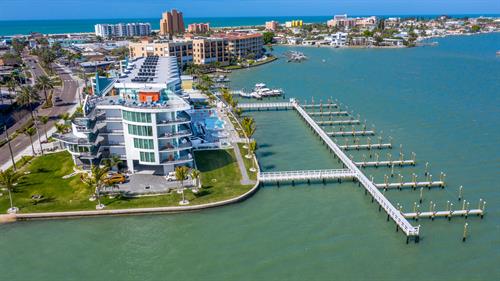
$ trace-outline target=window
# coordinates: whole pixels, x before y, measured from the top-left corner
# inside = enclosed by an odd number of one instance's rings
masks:
[[[149,139],[146,139],[134,138],[134,147],[140,149],[154,149],[154,147],[153,140]]]
[[[140,152],[140,161],[143,162],[155,162],[154,152]]]
[[[125,120],[134,122],[147,123],[151,123],[151,114],[149,113],[140,112],[136,112],[122,111],[123,117]]]
[[[152,136],[152,127],[150,126],[144,126],[130,125],[129,123],[128,128],[128,133],[132,135],[143,136]]]

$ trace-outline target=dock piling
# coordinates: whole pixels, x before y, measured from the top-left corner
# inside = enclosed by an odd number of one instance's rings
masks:
[[[468,224],[467,221],[464,225],[463,235],[462,240],[462,242],[465,242],[467,237]]]
[[[462,184],[459,188],[458,202],[459,201],[463,200],[462,199],[463,192],[463,188]]]

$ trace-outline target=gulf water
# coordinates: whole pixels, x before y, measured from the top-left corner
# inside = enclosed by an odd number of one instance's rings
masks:
[[[441,170],[447,173],[447,188],[424,190],[423,209],[427,209],[430,201],[436,202],[438,210],[444,209],[448,199],[457,207],[458,186],[464,185],[464,198],[475,208],[480,197],[487,201],[487,213],[483,220],[477,217],[468,217],[469,235],[466,243],[461,242],[464,218],[421,220],[412,224],[421,224],[421,243],[405,243],[405,237],[386,218],[357,185],[350,183],[305,184],[273,186],[269,185],[260,189],[255,196],[242,203],[212,210],[183,214],[28,222],[0,225],[0,263],[4,280],[84,280],[95,279],[114,280],[151,279],[184,280],[354,280],[365,279],[390,280],[500,280],[500,194],[499,187],[500,155],[498,147],[500,140],[500,59],[494,55],[500,48],[500,34],[441,38],[438,46],[406,49],[360,49],[292,48],[305,53],[310,59],[300,64],[287,63],[285,59],[252,69],[234,72],[230,77],[235,88],[249,88],[260,81],[285,90],[287,98],[325,100],[333,96],[386,136],[392,136],[395,145],[402,143],[405,155],[417,152],[417,167],[398,169],[408,179],[414,171],[423,179],[424,163],[429,162],[435,178]],[[250,113],[257,121],[256,139],[259,145],[258,156],[264,171],[334,168],[339,165],[293,111]],[[407,211],[418,198],[419,191],[393,191],[385,193],[393,203],[402,203]],[[381,182],[388,169],[367,168],[366,173]],[[275,47],[278,56],[291,48]],[[354,158],[360,159],[362,152],[352,152]],[[392,149],[394,156],[400,151]]]

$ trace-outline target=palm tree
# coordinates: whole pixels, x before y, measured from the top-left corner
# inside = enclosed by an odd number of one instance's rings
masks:
[[[199,180],[200,174],[201,174],[199,170],[195,169],[192,169],[191,172],[191,178],[195,180],[195,189],[197,190],[199,186],[200,182],[199,183],[200,178]]]
[[[91,173],[84,176],[82,180],[83,180],[84,184],[92,191],[93,191],[95,196],[98,201],[98,205],[96,205],[96,209],[102,209],[106,206],[102,204],[101,205],[100,196],[100,190],[104,184],[104,182],[107,177],[107,173],[110,169],[106,166],[103,166],[102,168],[98,165],[93,165],[91,169]]]
[[[31,128],[26,129],[24,133],[28,136],[29,136],[30,140],[33,153],[33,155],[36,155],[35,148],[34,150],[33,140],[32,138],[35,133],[36,133],[36,129],[33,127],[29,127]]]
[[[55,125],[57,133],[59,134],[63,134],[66,133],[68,127],[66,125],[57,123]]]
[[[184,166],[180,166],[175,168],[175,175],[176,179],[180,182],[182,194],[182,201],[179,202],[180,205],[185,205],[189,204],[189,201],[185,199],[184,192],[184,188],[183,184],[185,179],[187,178],[188,172],[188,168]]]
[[[38,94],[32,86],[26,85],[28,86],[22,86],[18,95],[17,96],[16,101],[19,105],[24,106],[29,106],[30,111],[32,119],[34,120],[34,113],[33,104],[38,101],[40,100],[40,96]]]
[[[103,160],[103,164],[110,169],[111,169],[116,166],[117,170],[119,170],[119,166],[122,162],[122,161],[119,156],[114,154],[114,155],[111,156],[111,158],[108,158]]]
[[[55,85],[54,84],[54,83],[48,76],[44,75],[37,77],[36,81],[35,88],[41,91],[43,91],[46,103],[48,104],[47,91],[53,90]]]
[[[46,127],[47,122],[48,124],[49,118],[48,116],[39,116],[39,119],[40,121],[43,125],[45,135],[46,139],[47,141],[48,139],[48,137]]]
[[[11,169],[9,169],[2,171],[0,169],[0,185],[8,190],[10,203],[10,208],[8,209],[8,213],[16,213],[18,210],[18,208],[14,207],[12,197],[12,193],[14,189],[17,184],[18,180],[21,176],[21,174],[20,174],[15,171]]]
[[[257,144],[255,140],[253,141],[251,141],[249,145],[249,149],[251,153],[251,154],[255,156],[255,152],[257,149]],[[254,157],[254,161],[252,161],[252,166],[250,170],[253,172],[257,171],[256,170],[255,166],[255,162],[257,161],[256,157]]]
[[[12,78],[10,79],[6,82],[6,86],[10,94],[15,93],[16,89],[18,85],[18,81]],[[12,104],[12,101],[11,102]]]
[[[59,118],[63,120],[65,126],[66,125],[67,125],[70,120],[71,120],[71,116],[70,114],[66,112],[66,113],[61,114],[60,113]]]
[[[242,122],[243,129],[245,133],[247,139],[248,145],[248,153],[246,156],[247,158],[251,158],[250,149],[250,144],[249,146],[250,140],[255,132],[256,128],[255,124],[254,119],[249,117],[245,117]]]

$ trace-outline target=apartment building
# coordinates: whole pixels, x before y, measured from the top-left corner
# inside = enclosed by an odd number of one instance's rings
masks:
[[[95,32],[96,36],[107,38],[114,37],[123,37],[142,36],[146,36],[150,35],[151,31],[151,25],[148,23],[120,23],[116,24],[95,24]]]
[[[263,54],[263,37],[261,33],[252,33],[232,32],[224,33],[214,34],[213,37],[220,38],[227,40],[227,52],[231,57],[239,59],[254,58],[260,58]]]
[[[193,23],[188,25],[188,32],[191,33],[195,34],[206,33],[209,31],[210,31],[210,27],[209,23]]]
[[[192,42],[193,46],[193,60],[194,64],[202,65],[205,64],[215,63],[217,62],[224,66],[229,65],[230,59],[227,50],[228,44],[228,40],[224,38],[216,38],[211,37],[207,38],[194,38]]]
[[[163,57],[153,56],[125,62],[121,75],[116,78],[106,78],[96,77],[93,82],[94,94],[86,97],[84,104],[84,117],[75,118],[72,122],[72,132],[65,134],[55,134],[54,137],[62,143],[72,156],[76,165],[86,169],[98,164],[104,159],[116,156],[122,159],[128,170],[134,173],[143,171],[160,175],[164,175],[174,170],[176,166],[193,166],[192,145],[189,138],[192,134],[190,123],[190,117],[187,112],[191,107],[181,96],[181,81],[177,61],[174,57]]]
[[[185,29],[185,27],[183,17],[183,13],[174,9],[173,10],[162,13],[162,18],[160,21],[160,35],[165,36],[170,35],[180,34],[184,33]]]
[[[276,21],[269,21],[265,23],[265,28],[266,30],[275,31],[278,29],[279,25],[280,24]]]
[[[130,58],[135,59],[143,57],[152,56],[172,57],[176,57],[179,65],[183,65],[189,63],[193,61],[193,44],[192,40],[187,40],[181,39],[177,40],[173,40],[153,41],[149,39],[143,39],[141,42],[129,43],[129,48]]]

